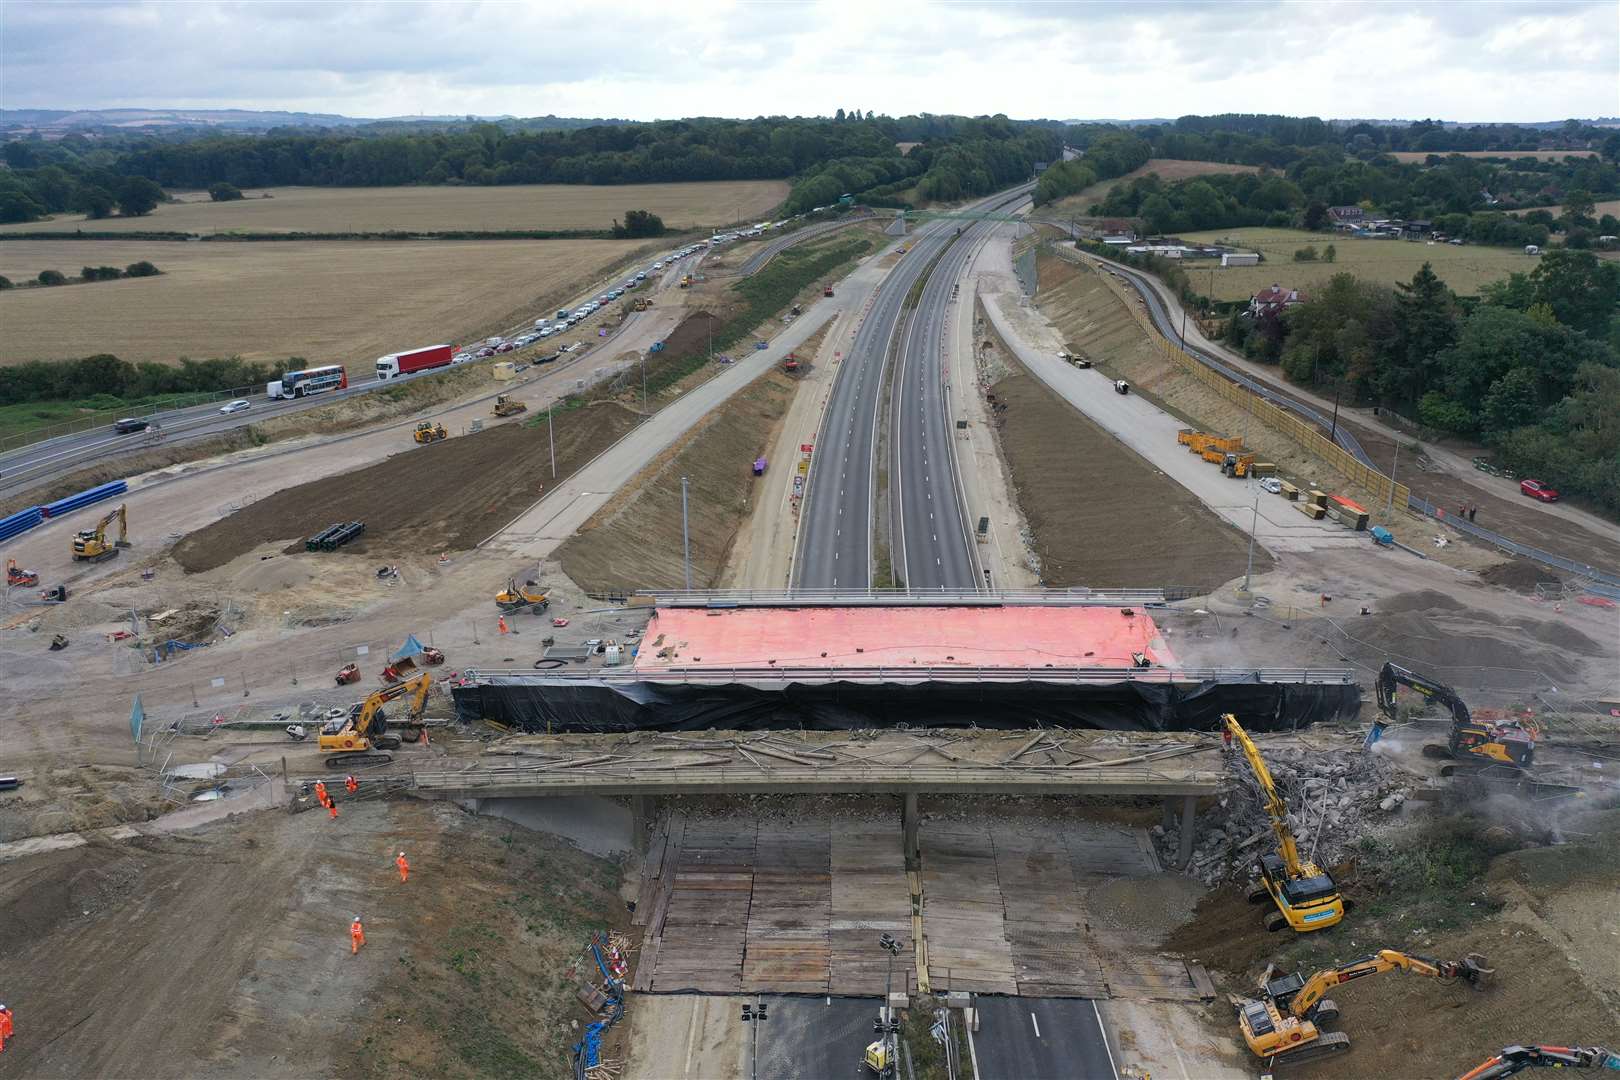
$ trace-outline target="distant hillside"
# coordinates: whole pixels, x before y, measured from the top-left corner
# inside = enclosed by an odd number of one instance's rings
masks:
[[[265,110],[137,108],[71,110],[35,109],[0,109],[0,134],[23,135],[35,132],[51,137],[77,132],[124,130],[135,132],[166,130],[207,129],[246,134],[282,128],[317,129],[358,129],[375,127],[389,130],[438,128],[450,125],[491,122],[518,130],[535,131],[618,125],[629,121],[601,118],[568,118],[551,115],[520,119],[512,116],[430,115],[369,118],[317,113]]]

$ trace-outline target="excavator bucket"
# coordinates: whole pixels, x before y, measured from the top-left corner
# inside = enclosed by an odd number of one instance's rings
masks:
[[[1496,969],[1486,966],[1487,962],[1486,957],[1477,953],[1470,953],[1461,960],[1459,977],[1468,982],[1474,989],[1482,991],[1492,984]]]

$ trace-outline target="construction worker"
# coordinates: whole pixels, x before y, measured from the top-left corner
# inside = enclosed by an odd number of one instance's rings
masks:
[[[326,804],[330,816],[330,820],[336,820],[338,816],[338,812],[334,801],[328,797]]]
[[[351,774],[346,776],[345,781],[345,787],[349,795],[352,796],[356,794],[358,790],[358,780]]]
[[[326,787],[323,780],[317,780],[314,789],[317,802],[323,807],[327,806],[330,798]]]
[[[13,1036],[14,1024],[12,1011],[4,1004],[0,1002],[0,1051],[4,1050],[6,1041]]]
[[[400,851],[395,861],[397,867],[400,875],[401,883],[405,883],[408,878],[410,868],[404,852]]]
[[[350,930],[351,940],[351,955],[356,955],[365,942],[364,931],[360,916],[356,914],[351,924]]]

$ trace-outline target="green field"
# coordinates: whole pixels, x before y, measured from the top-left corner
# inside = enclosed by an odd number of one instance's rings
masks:
[[[1433,264],[1435,272],[1459,295],[1476,295],[1483,284],[1506,278],[1511,272],[1528,272],[1538,261],[1517,248],[1366,239],[1289,229],[1239,228],[1181,235],[1188,242],[1223,243],[1240,249],[1260,252],[1265,260],[1258,266],[1220,268],[1217,264],[1213,271],[1213,296],[1218,300],[1246,299],[1260,289],[1272,284],[1307,289],[1325,282],[1336,273],[1348,271],[1366,279],[1390,282],[1410,280],[1426,261]],[[1195,291],[1207,295],[1211,292],[1210,263],[1200,260],[1186,264]],[[1336,262],[1293,262],[1294,252],[1309,245],[1320,251],[1330,243],[1336,247]]]

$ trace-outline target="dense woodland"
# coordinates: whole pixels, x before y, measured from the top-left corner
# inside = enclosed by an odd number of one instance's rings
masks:
[[[1485,443],[1521,475],[1535,475],[1567,494],[1585,495],[1613,513],[1620,508],[1620,263],[1601,260],[1588,251],[1548,251],[1532,271],[1486,287],[1479,299],[1457,297],[1427,264],[1410,281],[1391,286],[1342,273],[1280,317],[1255,319],[1242,310],[1228,320],[1227,341],[1263,361],[1278,363],[1289,380],[1351,402],[1386,405],[1432,429]]]

